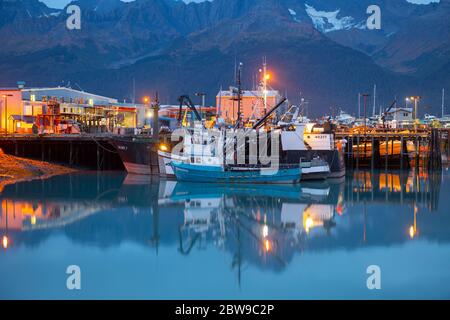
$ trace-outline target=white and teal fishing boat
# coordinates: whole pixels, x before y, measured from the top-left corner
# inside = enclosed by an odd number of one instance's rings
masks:
[[[294,184],[300,182],[302,174],[301,162],[295,165],[276,164],[270,165],[257,165],[229,163],[225,154],[228,147],[234,145],[234,139],[226,140],[224,131],[216,130],[207,130],[199,123],[192,128],[186,129],[183,140],[183,151],[181,157],[172,157],[169,164],[173,173],[178,181],[191,182],[214,183],[249,183],[272,184]]]
[[[278,168],[262,167],[247,167],[216,165],[202,165],[183,162],[171,162],[174,173],[178,181],[194,182],[232,183],[250,183],[273,184],[295,184],[300,182],[301,178],[301,166],[282,166]]]

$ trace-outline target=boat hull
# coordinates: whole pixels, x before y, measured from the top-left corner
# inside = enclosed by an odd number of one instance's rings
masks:
[[[218,166],[206,166],[194,165],[185,163],[171,162],[174,173],[178,181],[190,182],[215,183],[249,183],[272,184],[295,184],[300,182],[301,178],[301,167],[283,167],[277,170],[273,170],[269,168],[249,169],[242,169],[234,168],[227,170],[223,170],[223,168]]]
[[[315,180],[323,180],[328,178],[330,174],[329,166],[327,165],[325,166],[321,166],[306,168],[302,168],[302,178],[301,176],[302,181]]]
[[[314,157],[319,157],[323,160],[327,162],[329,167],[329,172],[325,178],[337,178],[345,176],[346,172],[344,157],[342,152],[338,150],[299,150],[297,151],[290,151],[284,152],[282,163],[287,164],[291,164],[298,163],[300,159],[306,159],[306,161],[310,161]]]
[[[157,153],[158,144],[149,139],[144,139],[122,138],[112,138],[112,142],[116,149],[128,173],[139,175],[159,175],[159,167]]]

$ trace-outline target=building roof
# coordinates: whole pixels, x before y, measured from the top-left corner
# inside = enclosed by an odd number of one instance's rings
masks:
[[[103,96],[95,94],[70,88],[64,87],[46,87],[42,88],[26,88],[22,89],[22,92],[30,93],[42,93],[49,92],[48,96],[49,95],[55,94],[51,92],[54,92],[63,91],[71,93],[78,96],[88,96],[93,99],[107,101],[111,103],[118,103],[118,100],[113,98]]]
[[[389,111],[388,114],[399,112],[404,112],[411,113],[413,112],[411,108],[401,107],[397,108],[394,108]]]
[[[0,91],[20,91],[20,89],[16,87],[0,87]]]

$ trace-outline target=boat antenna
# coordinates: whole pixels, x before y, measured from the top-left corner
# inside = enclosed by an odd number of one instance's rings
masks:
[[[240,128],[241,126],[241,99],[242,89],[241,76],[243,64],[244,63],[240,62],[239,65],[237,72],[237,85],[238,89],[237,92],[238,108],[237,117],[236,128]]]
[[[221,111],[222,107],[221,109],[222,103],[222,92],[223,88],[221,84],[219,94],[219,102],[217,108],[217,117],[221,117]]]

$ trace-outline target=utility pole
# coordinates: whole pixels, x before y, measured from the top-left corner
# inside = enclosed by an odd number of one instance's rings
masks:
[[[411,96],[411,100],[415,101],[414,102],[414,123],[415,131],[417,131],[417,127],[418,111],[418,105],[419,101],[421,98],[421,96]]]
[[[8,134],[8,114],[7,110],[8,106],[8,97],[12,97],[14,95],[10,94],[4,94],[3,97],[5,101],[5,106],[4,110],[5,116],[4,115],[5,121],[5,133]]]
[[[194,95],[201,97],[201,106],[204,107],[205,107],[205,101],[206,93],[200,92],[198,93],[197,93]]]
[[[263,86],[264,104],[264,114],[268,113],[267,112],[267,81],[269,77],[267,73],[267,66],[266,57],[264,57],[263,64]]]

